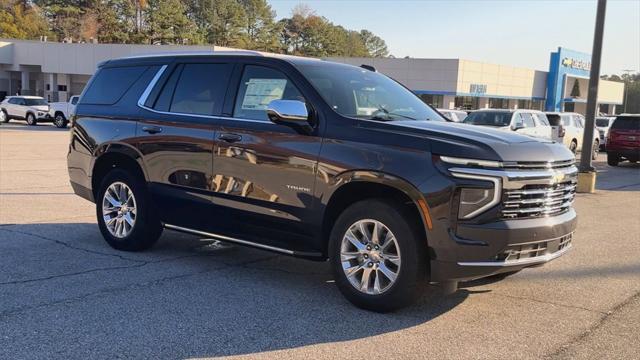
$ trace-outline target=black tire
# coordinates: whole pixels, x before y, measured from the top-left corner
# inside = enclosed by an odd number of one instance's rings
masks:
[[[54,125],[58,128],[66,128],[68,123],[68,122],[64,115],[60,113],[56,113],[53,121]]]
[[[573,154],[576,154],[577,152],[577,142],[576,140],[572,140],[570,144],[569,149]]]
[[[96,208],[97,218],[100,230],[103,236],[109,245],[117,250],[130,251],[141,251],[152,247],[157,241],[162,233],[163,228],[161,223],[154,210],[150,196],[143,180],[122,169],[116,168],[108,173],[103,180],[100,186],[96,199]],[[126,184],[131,190],[135,198],[136,204],[136,216],[134,225],[129,234],[125,237],[120,238],[116,237],[108,230],[104,220],[102,205],[104,195],[109,186],[117,181]]]
[[[592,153],[592,160],[597,160],[600,148],[599,140],[598,142],[597,139],[594,143]]]
[[[330,236],[329,255],[334,276],[337,285],[342,294],[352,303],[358,307],[375,312],[386,312],[395,310],[413,303],[426,287],[428,272],[428,260],[426,239],[421,235],[420,224],[408,221],[415,218],[407,211],[403,205],[386,199],[371,199],[358,202],[350,206],[341,213],[335,223]],[[387,290],[375,295],[362,292],[354,287],[349,281],[342,267],[340,251],[343,237],[349,228],[358,221],[365,219],[370,219],[378,221],[385,225],[395,236],[399,249],[401,265],[396,279]]]
[[[620,161],[620,156],[616,153],[612,152],[608,152],[607,155],[607,161],[608,165],[613,166],[618,166],[618,165]]]
[[[3,123],[7,123],[11,120],[10,119],[7,112],[3,110],[1,110],[1,111],[4,116],[2,121]]]
[[[33,126],[37,125],[37,121],[35,117],[32,113],[28,113],[26,117],[26,121],[28,125]]]

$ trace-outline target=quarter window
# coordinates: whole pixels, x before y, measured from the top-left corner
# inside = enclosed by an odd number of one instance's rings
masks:
[[[186,64],[183,68],[174,92],[169,110],[170,112],[187,114],[210,115],[216,115],[220,113],[231,71],[230,64]]]
[[[107,68],[100,69],[91,82],[83,98],[83,104],[109,105],[115,104],[144,72],[148,68],[145,66],[137,66],[133,67]]]
[[[269,103],[274,100],[298,100],[304,102],[306,101],[299,91],[285,75],[278,71],[270,68],[259,66],[250,65],[245,67],[244,73],[238,89],[234,110],[234,117],[248,119],[268,121],[266,110]]]

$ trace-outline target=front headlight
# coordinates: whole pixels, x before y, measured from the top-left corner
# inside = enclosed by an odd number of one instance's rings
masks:
[[[461,219],[468,219],[478,214],[494,204],[492,204],[495,197],[495,189],[469,188],[462,188],[460,192],[460,198],[458,216]]]
[[[37,112],[38,116],[42,116],[45,114],[42,112]]]

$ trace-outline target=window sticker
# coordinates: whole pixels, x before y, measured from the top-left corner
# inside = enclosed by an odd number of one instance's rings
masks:
[[[287,79],[251,79],[246,83],[247,89],[242,104],[242,110],[266,110],[269,103],[274,100],[282,99],[287,82]]]

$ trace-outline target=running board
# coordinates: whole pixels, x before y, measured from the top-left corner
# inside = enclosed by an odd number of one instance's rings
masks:
[[[256,248],[269,251],[276,252],[292,256],[316,258],[322,257],[322,254],[318,252],[303,252],[286,249],[254,242],[218,234],[211,233],[193,229],[178,226],[169,224],[163,224],[164,228],[180,232],[211,238],[222,241]]]

